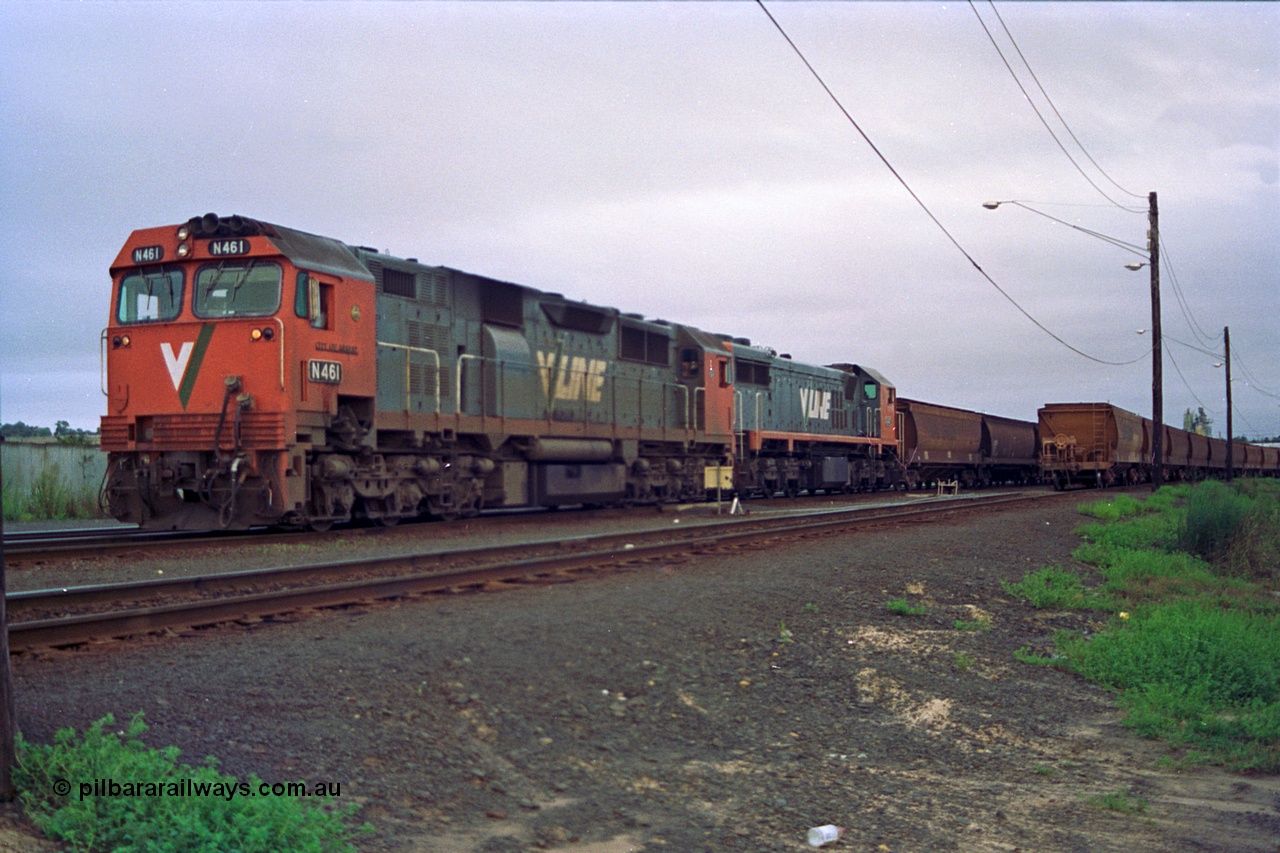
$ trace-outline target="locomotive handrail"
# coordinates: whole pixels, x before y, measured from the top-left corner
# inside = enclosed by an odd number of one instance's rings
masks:
[[[283,322],[277,317],[269,318],[276,323],[279,328],[278,350],[279,354],[279,375],[280,391],[286,391],[285,376],[285,328]]]
[[[104,327],[100,335],[100,347],[99,351],[100,357],[100,388],[105,397],[110,395],[107,388],[106,365],[106,346],[108,338],[108,328]]]
[[[435,383],[434,394],[436,415],[440,415],[440,360],[437,352],[429,349],[401,344],[377,341],[376,345],[380,347],[405,350],[405,410],[409,410],[411,403],[411,379],[410,360],[412,351],[429,355],[433,358],[435,370],[433,372]]]
[[[455,371],[456,375],[455,382],[456,391],[455,398],[455,415],[462,416],[462,387],[463,365],[466,360],[482,360],[482,357],[474,354],[462,353],[457,358]],[[483,390],[483,372],[481,375],[481,418],[485,415],[484,409]]]

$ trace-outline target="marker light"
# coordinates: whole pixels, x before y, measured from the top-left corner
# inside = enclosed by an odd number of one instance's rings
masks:
[[[260,340],[263,336],[263,332],[259,329],[254,328],[251,332],[251,340],[256,341]]]
[[[265,340],[269,341],[273,340],[274,336],[274,331],[271,327],[267,327],[262,330],[262,335]]]

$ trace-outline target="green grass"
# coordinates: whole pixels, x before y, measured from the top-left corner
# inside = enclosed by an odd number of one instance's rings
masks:
[[[1114,521],[1148,511],[1145,504],[1126,494],[1118,494],[1113,497],[1084,504],[1078,505],[1078,511],[1082,514],[1090,515],[1103,521]]]
[[[887,603],[886,607],[889,611],[898,615],[909,616],[921,616],[926,614],[928,607],[924,604],[913,604],[905,598],[899,598]]]
[[[211,757],[199,768],[176,763],[180,753],[174,746],[159,750],[148,748],[138,739],[147,728],[139,712],[123,733],[109,731],[115,722],[111,714],[89,726],[81,738],[71,728],[59,731],[50,745],[35,745],[17,736],[14,781],[27,815],[40,830],[78,853],[161,853],[168,850],[195,853],[297,851],[301,853],[354,853],[345,821],[355,808],[335,810],[323,800],[261,795],[261,780],[252,775],[244,782],[219,774]],[[152,785],[144,789],[125,789],[125,785]],[[101,792],[93,791],[94,780],[101,780]],[[206,785],[204,796],[190,793]]]
[[[991,627],[989,620],[956,620],[954,623],[954,629],[958,631],[981,632],[989,631]]]
[[[1107,599],[1085,588],[1082,578],[1074,573],[1058,567],[1047,567],[1027,574],[1017,583],[1002,582],[1002,586],[1008,593],[1024,600],[1039,609],[1105,609],[1110,605]]]
[[[1161,738],[1186,750],[1188,760],[1220,762],[1234,768],[1271,772],[1280,771],[1280,599],[1276,585],[1280,563],[1280,483],[1245,481],[1234,487],[1215,482],[1162,489],[1137,508],[1116,499],[1081,506],[1088,515],[1118,519],[1108,524],[1090,523],[1079,530],[1088,540],[1073,556],[1096,567],[1103,579],[1096,589],[1087,589],[1082,578],[1057,566],[1033,572],[1005,589],[1039,607],[1100,609],[1118,612],[1103,630],[1089,637],[1061,633],[1054,641],[1061,659],[1020,649],[1014,657],[1032,665],[1063,665],[1118,692],[1127,725],[1147,737]]]

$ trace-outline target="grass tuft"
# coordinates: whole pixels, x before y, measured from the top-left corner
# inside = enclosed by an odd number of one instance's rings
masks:
[[[887,603],[886,607],[889,611],[898,615],[909,616],[921,616],[926,614],[928,607],[924,604],[913,604],[905,598],[899,598]]]

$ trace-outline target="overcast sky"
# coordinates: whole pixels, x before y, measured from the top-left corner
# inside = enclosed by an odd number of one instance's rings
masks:
[[[130,232],[206,213],[239,214],[758,342],[812,363],[852,362],[877,368],[906,396],[1032,420],[1043,402],[1105,400],[1150,416],[1151,372],[1149,272],[1123,269],[1141,256],[1020,207],[982,208],[986,200],[1023,200],[1042,213],[1145,249],[1149,191],[1160,201],[1166,421],[1202,405],[1225,430],[1224,370],[1214,368],[1223,326],[1231,326],[1236,433],[1280,434],[1280,8],[1271,3],[767,3],[767,7],[878,150],[950,235],[936,224],[851,124],[756,3],[82,3],[0,2],[0,420],[95,428],[103,411],[97,340],[109,317],[109,265]],[[1030,315],[1074,348],[1118,367],[1087,360],[1045,334],[986,281],[955,242]],[[981,17],[1077,167],[1045,128],[983,29]],[[1018,57],[1019,49],[1052,99],[1051,107]]]

